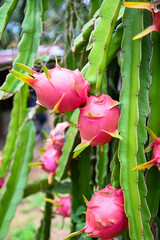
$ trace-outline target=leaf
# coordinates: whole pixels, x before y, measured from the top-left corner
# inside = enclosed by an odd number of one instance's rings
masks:
[[[86,143],[83,143],[83,142],[76,146],[76,148],[72,151],[74,151],[73,158],[75,158],[82,152],[90,145],[91,141],[90,141]]]
[[[6,236],[10,223],[10,222],[14,216],[18,203],[20,202],[23,196],[23,192],[26,185],[27,184],[29,169],[27,166],[28,163],[31,162],[33,155],[33,148],[35,141],[35,130],[33,122],[30,120],[26,121],[24,121],[16,143],[17,147],[14,156],[14,161],[12,166],[11,173],[8,179],[6,189],[3,195],[2,196],[0,206],[0,239],[2,239]]]
[[[62,2],[64,1],[62,0],[55,0],[53,7],[54,5],[54,7],[58,5]]]
[[[85,198],[90,199],[91,197],[91,189],[90,185],[91,177],[91,163],[90,154],[91,150],[90,148],[86,148],[81,155],[80,159],[79,160],[79,177],[78,182],[79,180],[79,187],[80,197],[82,200],[82,195],[86,196],[85,197]],[[84,205],[86,206],[85,202]],[[82,203],[83,205],[83,202]]]
[[[15,94],[13,102],[13,106],[11,114],[11,118],[9,126],[9,129],[7,137],[5,146],[3,151],[2,158],[2,162],[0,170],[0,178],[1,178],[5,177],[7,172],[9,168],[10,163],[12,159],[15,148],[16,140],[19,134],[19,128],[21,125],[23,121],[26,108],[27,104],[28,91],[28,87],[26,84],[20,91]]]
[[[70,182],[68,181],[63,182],[59,183],[58,183],[54,181],[50,184],[48,184],[48,176],[47,176],[40,179],[38,179],[34,181],[34,182],[27,185],[24,190],[23,198],[25,198],[33,194],[35,194],[39,192],[39,191],[43,191],[52,190],[54,189],[54,191],[59,193],[61,194],[65,194],[70,192]]]
[[[159,108],[160,104],[159,92],[160,94],[160,85],[158,80],[159,78],[159,67],[158,62],[160,58],[158,52],[159,54],[160,49],[159,44],[159,38],[160,40],[159,34],[156,33],[158,32],[153,32],[152,34],[153,48],[153,52],[152,56],[150,70],[151,68],[152,78],[152,83],[150,88],[149,95],[151,110],[148,127],[155,133],[158,138],[160,135],[160,128],[159,124],[160,114]]]
[[[152,33],[153,49],[152,54],[151,63],[150,67],[152,75],[152,82],[149,93],[150,105],[150,115],[149,119],[148,126],[155,134],[158,137],[160,137],[160,123],[159,125],[160,113],[159,108],[160,104],[160,100],[159,95],[160,91],[159,76],[159,66],[158,62],[160,61],[160,54],[159,56],[160,49],[159,40],[160,42],[160,37],[159,33],[155,32]],[[147,178],[148,194],[147,199],[150,211],[151,211],[151,220],[154,218],[157,213],[158,209],[160,194],[159,188],[157,183],[160,181],[160,175],[155,167],[153,167],[153,168],[149,170],[147,174]]]
[[[112,38],[109,49],[107,58],[106,65],[107,66],[111,63],[115,56],[119,51],[121,48],[121,44],[123,32],[123,25],[122,23],[118,25],[112,37]]]
[[[91,11],[90,15],[93,16],[97,10],[98,8],[99,10],[100,5],[100,1],[98,0],[92,0],[90,1],[91,3],[91,9],[90,13]]]
[[[86,46],[89,39],[89,37],[91,33],[94,28],[94,23],[96,19],[99,15],[99,11],[98,11],[94,14],[93,18],[88,21],[83,27],[80,34],[76,37],[73,44],[72,49],[73,52],[76,52],[81,50]]]
[[[157,186],[160,180],[160,175],[159,171],[156,167],[152,167],[148,172],[146,181],[148,189],[147,200],[148,204],[151,214],[151,222],[157,214],[158,212],[159,204],[160,192],[160,188]]]
[[[27,185],[24,190],[23,198],[25,198],[33,194],[35,194],[39,192],[40,191],[44,191],[48,189],[53,188],[54,184],[55,184],[54,182],[50,184],[48,184],[48,177],[48,176],[41,179],[35,180],[34,182]]]
[[[141,51],[140,40],[132,41],[132,38],[136,33],[141,31],[142,27],[142,13],[138,10],[126,9],[123,18],[123,22],[125,26],[124,31],[122,45],[123,56],[122,69],[122,87],[121,96],[120,100],[122,104],[121,114],[119,122],[119,129],[124,141],[120,141],[119,150],[119,156],[121,168],[120,182],[123,190],[125,202],[125,210],[128,217],[129,223],[129,232],[131,240],[143,239],[143,228],[141,210],[141,201],[137,182],[138,180],[138,172],[132,172],[132,170],[136,165],[137,160],[136,156],[138,149],[137,127],[138,117],[138,103],[139,81],[139,66],[141,58]]]
[[[150,37],[149,35],[142,39],[142,56],[140,68],[140,89],[138,98],[139,116],[139,120],[137,128],[138,142],[137,164],[138,165],[142,164],[146,162],[146,159],[144,151],[144,144],[147,140],[147,134],[145,126],[146,126],[146,119],[149,113],[149,103],[148,88],[151,82],[150,74],[149,69],[149,65],[151,53],[151,48]],[[146,183],[144,177],[144,173],[143,171],[139,171],[139,183],[138,181],[139,190],[141,201],[141,210],[143,226],[144,230],[143,229],[144,235],[144,239],[153,239],[153,236],[151,232],[150,225],[150,219],[151,215],[148,207],[146,198],[147,192]],[[148,26],[148,19],[150,19],[150,14],[144,16],[144,24]]]
[[[55,178],[58,182],[59,181],[61,180],[66,168],[69,161],[72,155],[72,150],[74,146],[75,139],[77,135],[78,131],[78,129],[74,128],[71,125],[67,131],[66,137],[66,141],[64,145],[62,150],[62,154],[60,158],[58,164],[59,162],[58,168],[56,170],[56,174]],[[70,121],[74,123],[77,123],[79,114],[79,109],[78,109],[74,111],[71,117]]]
[[[19,53],[15,60],[14,59],[13,66],[14,70],[18,71],[23,73],[23,70],[17,66],[16,67],[16,63],[22,63],[26,65],[31,68],[34,62],[35,58],[37,54],[40,38],[42,30],[41,13],[41,2],[38,0],[28,0],[27,3],[26,12],[24,20],[22,25],[23,33],[21,41],[20,41],[18,49],[19,49]],[[22,87],[23,83],[17,79],[11,74],[10,73],[7,77],[6,82],[2,85],[1,89],[5,92],[10,92],[5,94],[4,94],[3,98],[5,98],[9,95],[9,96],[18,90]]]
[[[42,21],[45,21],[45,14],[48,8],[49,2],[49,0],[42,0],[42,10],[43,8],[42,17]]]
[[[113,186],[115,187],[113,188],[120,188],[120,163],[118,157],[118,142],[116,141],[113,148],[113,158],[111,163],[110,168],[112,167],[113,168],[112,172],[112,176],[111,177]],[[113,164],[113,167],[112,166]]]
[[[8,0],[7,2],[6,0],[0,9],[0,40],[1,38],[3,33],[12,15],[12,14],[16,7],[19,0]]]
[[[106,145],[103,145],[103,150],[102,150],[100,145],[97,146],[97,155],[96,172],[96,182],[98,186],[102,186],[102,185],[104,182],[104,178],[105,178],[107,174],[107,170],[108,156],[108,144],[104,144]]]
[[[101,18],[95,30],[94,36],[95,40],[95,42],[91,51],[89,55],[89,60],[90,64],[87,72],[85,77],[92,85],[92,89],[91,93],[96,94],[94,93],[100,92],[100,90],[102,83],[103,76],[105,72],[106,68],[107,57],[112,36],[113,33],[115,28],[116,22],[120,8],[122,1],[120,0],[114,0],[116,1],[108,0],[104,0],[100,8],[100,14]]]

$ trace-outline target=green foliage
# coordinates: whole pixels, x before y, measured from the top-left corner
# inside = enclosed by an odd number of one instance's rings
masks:
[[[85,76],[88,81],[92,84],[92,88],[91,92],[95,94],[95,93],[99,94],[101,89],[102,82],[106,67],[106,61],[112,36],[113,33],[115,28],[116,22],[120,8],[122,1],[118,0],[114,1],[108,0],[104,0],[101,6],[100,11],[100,19],[99,23],[98,23],[94,33],[95,42],[93,47],[89,55],[89,67]]]
[[[142,13],[139,11],[133,11],[129,9],[126,9],[124,14],[123,21],[125,25],[123,39],[122,43],[123,59],[121,71],[122,71],[122,87],[121,96],[120,100],[122,104],[120,121],[119,122],[119,129],[124,141],[120,141],[119,152],[119,156],[121,164],[121,184],[124,193],[126,214],[127,214],[129,221],[129,228],[131,239],[143,239],[143,226],[141,212],[141,203],[138,186],[138,172],[132,172],[132,170],[136,165],[137,160],[136,157],[138,149],[137,145],[138,143],[137,131],[138,115],[138,106],[139,78],[139,73],[140,55],[141,49],[140,40],[135,41],[131,40],[136,33],[141,31],[142,27]]]
[[[100,146],[97,146],[97,155],[96,172],[96,182],[98,186],[102,186],[104,184],[104,180],[107,174],[107,170],[108,156],[108,144],[106,144],[102,147],[104,148],[102,150]]]
[[[149,113],[148,88],[149,87],[151,83],[151,79],[149,69],[149,65],[151,54],[151,49],[149,36],[145,36],[147,37],[142,40],[142,53],[140,71],[140,87],[138,99],[139,116],[139,120],[137,128],[138,138],[138,145],[137,164],[139,165],[147,161],[146,160],[146,159],[144,151],[144,144],[147,140],[147,133],[145,128],[146,124],[146,120]],[[139,190],[141,201],[141,210],[142,216],[143,226],[145,230],[144,233],[144,239],[153,239],[153,237],[150,228],[150,218],[151,218],[149,209],[148,208],[146,197],[147,193],[146,183],[144,177],[144,173],[143,171],[139,171]],[[146,23],[148,27],[148,20],[149,16],[145,15],[144,22],[144,26]]]
[[[80,139],[76,125],[78,124],[79,108],[73,112],[64,114],[55,114],[54,124],[66,120],[70,122],[70,126],[66,132],[66,138],[54,177],[51,184],[48,183],[48,175],[31,182],[27,181],[30,168],[26,165],[32,161],[35,144],[35,128],[31,119],[42,109],[26,108],[29,94],[29,88],[9,73],[4,84],[1,86],[0,99],[6,99],[14,94],[13,105],[6,143],[2,153],[2,162],[0,170],[0,178],[6,177],[6,187],[1,189],[0,210],[0,239],[4,239],[7,234],[10,223],[15,214],[17,206],[23,198],[28,201],[26,197],[36,195],[35,200],[31,200],[29,209],[25,210],[25,213],[40,205],[43,209],[43,214],[38,231],[33,223],[12,233],[12,239],[49,239],[51,231],[51,222],[53,214],[50,202],[44,203],[42,199],[45,193],[47,198],[53,198],[53,194],[71,194],[72,203],[71,220],[71,231],[77,231],[83,228],[85,224],[86,199],[90,200],[95,188],[103,188],[106,184],[111,183],[117,188],[121,187],[124,193],[125,209],[129,222],[129,229],[120,235],[123,240],[146,240],[159,239],[159,204],[160,192],[158,184],[160,177],[159,170],[155,167],[145,171],[134,172],[131,170],[138,165],[152,159],[152,153],[146,154],[144,150],[147,144],[152,141],[147,136],[146,125],[160,138],[160,89],[159,78],[160,46],[160,33],[153,32],[151,37],[146,35],[142,40],[132,40],[133,36],[152,24],[151,14],[144,13],[140,10],[126,9],[122,5],[123,0],[92,0],[85,3],[81,0],[71,1],[56,0],[52,2],[48,0],[30,0],[26,1],[10,0],[0,2],[0,38],[4,36],[7,25],[16,11],[17,2],[25,7],[21,38],[18,47],[19,53],[13,62],[13,70],[24,72],[16,63],[22,63],[31,68],[43,65],[47,61],[47,57],[41,57],[35,62],[40,40],[46,44],[47,27],[52,32],[51,43],[63,44],[65,52],[62,60],[64,67],[71,69],[80,68],[82,74],[91,84],[91,90],[89,94],[99,95],[103,93],[111,95],[113,99],[120,101],[121,114],[119,124],[120,135],[123,139],[119,139],[103,146],[103,150],[100,146],[92,147],[87,144],[80,144]],[[73,240],[91,239],[84,234],[78,236],[74,235]],[[150,230],[156,226],[156,234]],[[77,152],[73,153],[73,149],[78,145]],[[45,65],[42,70],[48,74]],[[42,20],[43,26],[45,31],[42,31]]]
[[[14,153],[14,161],[12,165],[11,172],[11,173],[8,179],[6,189],[1,199],[0,210],[0,239],[2,239],[6,236],[9,226],[10,222],[14,216],[16,208],[18,204],[21,200],[23,196],[23,192],[25,187],[27,183],[29,168],[27,165],[32,160],[33,154],[33,147],[35,143],[35,129],[32,121],[30,120],[25,120],[20,129],[20,132],[16,142],[16,150]]]
[[[23,34],[20,42],[18,47],[19,51],[19,54],[13,62],[14,70],[23,71],[15,64],[18,63],[22,63],[30,67],[32,67],[34,61],[37,54],[40,38],[42,32],[41,19],[41,2],[38,0],[34,1],[31,0],[27,1],[26,12],[24,20],[22,26]],[[14,78],[12,74],[8,74],[6,81],[2,87],[0,89],[4,91],[3,95],[3,99],[9,96],[21,88],[23,84],[22,82],[15,78]],[[7,92],[6,94],[5,96],[5,92]]]
[[[159,96],[159,76],[158,78],[159,72],[158,62],[160,58],[159,54],[160,48],[159,42],[160,38],[160,37],[158,33],[153,33],[152,36],[153,46],[153,50],[151,62],[151,67],[150,65],[152,76],[152,84],[150,89],[149,96],[151,106],[151,110],[149,118],[149,123],[148,125],[151,130],[158,136],[160,136],[160,132],[159,117],[159,108],[160,100],[158,96]],[[151,217],[152,219],[156,216],[158,209],[160,194],[159,187],[158,189],[157,183],[160,179],[160,175],[157,171],[157,169],[153,168],[152,170],[148,172],[147,176],[148,194],[147,198],[149,206],[151,210]]]
[[[66,137],[66,141],[63,147],[62,151],[62,155],[59,160],[59,165],[57,169],[56,170],[56,175],[55,179],[58,181],[60,181],[62,179],[63,175],[66,170],[66,166],[70,167],[69,166],[69,161],[71,158],[73,153],[72,152],[74,145],[75,139],[77,135],[78,131],[75,127],[70,126],[67,132]],[[77,122],[77,120],[79,115],[79,111],[75,110],[72,115],[70,121],[74,123],[75,125]]]
[[[11,236],[12,238],[12,240],[18,240],[22,239],[26,240],[30,240],[34,239],[35,234],[36,230],[36,226],[33,224],[28,224],[25,228],[21,229],[21,228],[14,231]]]
[[[12,15],[12,14],[16,7],[19,0],[8,0],[10,1],[5,1],[3,5],[1,6],[0,11],[0,40],[1,38],[3,33]]]
[[[23,122],[26,109],[28,93],[28,86],[24,86],[14,97],[13,103],[13,107],[11,115],[11,119],[9,127],[9,132],[7,136],[7,139],[5,147],[3,152],[2,159],[2,164],[0,170],[0,177],[5,177],[7,172],[15,150],[16,145],[16,141],[15,140],[17,139],[19,132],[19,130]]]

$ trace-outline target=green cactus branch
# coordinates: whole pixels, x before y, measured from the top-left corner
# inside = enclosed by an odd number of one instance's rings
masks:
[[[19,129],[22,123],[23,123],[25,111],[26,111],[28,94],[28,86],[26,85],[18,92],[17,92],[15,96],[14,96],[12,112],[11,113],[11,120],[9,126],[9,131],[7,137],[5,146],[3,150],[2,161],[1,167],[0,170],[0,177],[5,177],[9,168],[10,164],[12,160],[13,154],[15,150],[16,145],[15,144],[17,137],[18,137]]]
[[[100,20],[96,27],[94,35],[94,39],[95,38],[93,47],[89,55],[89,67],[86,74],[86,78],[92,85],[91,93],[96,94],[96,95],[100,94],[102,82],[106,67],[107,57],[112,36],[113,33],[115,28],[116,22],[120,8],[122,1],[120,0],[110,1],[112,0],[104,0],[101,6],[100,11]]]
[[[123,19],[124,29],[124,33],[122,43],[123,59],[121,71],[122,71],[122,88],[120,100],[122,104],[121,114],[119,123],[119,127],[120,133],[123,138],[123,141],[120,141],[119,150],[119,156],[121,168],[121,177],[120,182],[123,189],[125,201],[125,207],[126,213],[128,217],[129,223],[129,231],[131,239],[135,240],[139,239],[144,239],[143,234],[144,229],[143,228],[142,218],[141,211],[141,204],[140,195],[138,187],[138,172],[132,172],[132,169],[136,166],[137,162],[138,140],[137,134],[138,112],[138,106],[139,78],[139,66],[141,59],[141,47],[140,40],[134,41],[132,39],[136,32],[141,31],[142,27],[142,13],[139,11],[133,11],[126,8]]]
[[[37,54],[40,38],[42,32],[42,28],[41,11],[42,13],[41,3],[39,0],[35,0],[35,1],[31,0],[27,1],[25,18],[24,19],[22,26],[23,34],[20,42],[18,47],[19,53],[13,63],[13,68],[18,71],[23,72],[16,64],[17,63],[22,63],[28,66],[28,67],[32,67],[33,64]],[[4,93],[2,97],[5,98],[9,97],[23,86],[23,83],[17,79],[11,74],[9,74],[6,79],[5,83],[2,86],[0,90],[4,91]]]
[[[0,9],[0,40],[1,38],[3,33],[12,15],[12,14],[14,11],[17,5],[19,0],[8,0],[10,1],[5,1],[1,8]]]

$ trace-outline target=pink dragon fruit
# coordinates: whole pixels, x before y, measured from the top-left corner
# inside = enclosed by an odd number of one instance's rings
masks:
[[[64,217],[70,217],[71,209],[71,197],[70,195],[63,197],[62,198],[61,196],[59,200],[53,200],[48,198],[44,198],[44,200],[52,203],[53,205],[54,203],[54,212],[58,212],[60,214]]]
[[[37,165],[41,165],[44,170],[49,173],[49,175],[48,182],[51,183],[52,181],[52,176],[56,175],[55,174],[55,172],[58,166],[58,161],[62,153],[53,148],[52,144],[47,144],[46,147],[45,151],[42,155],[40,159],[42,161]]]
[[[32,87],[33,87],[36,92],[38,101],[36,102],[41,105],[51,110],[61,113],[72,111],[84,104],[87,100],[87,96],[90,89],[90,84],[82,76],[78,70],[73,71],[68,69],[62,68],[57,64],[54,69],[49,70],[45,67],[43,67],[44,73],[38,73],[32,70],[26,66],[22,64],[16,64],[20,67],[26,70],[31,76],[24,75],[16,71],[11,71],[12,74],[17,78],[25,82]]]
[[[2,188],[5,182],[5,179],[4,178],[0,178],[0,188]],[[1,162],[2,156],[0,153],[0,165],[1,167]]]
[[[103,94],[102,94],[98,97],[94,96],[90,96],[87,103],[84,107],[80,109],[80,113],[78,123],[78,128],[80,132],[81,138],[81,144],[80,144],[75,148],[73,158],[77,157],[79,153],[83,151],[87,146],[103,145],[106,143],[110,142],[113,138],[114,137],[121,139],[120,135],[118,133],[118,124],[120,113],[120,111],[117,105],[119,104],[117,101],[113,100],[110,96]]]
[[[52,143],[53,148],[59,151],[61,151],[65,141],[65,133],[66,129],[71,125],[67,122],[61,122],[63,123],[58,123],[55,128],[51,131],[49,137],[47,141],[51,143]]]
[[[124,209],[124,200],[123,193],[122,189],[114,189],[112,185],[110,184],[103,189],[99,191],[95,191],[95,194],[91,200],[89,201],[86,200],[87,209],[86,214],[86,222],[85,227],[81,230],[75,233],[71,233],[65,240],[84,232],[88,234],[87,237],[96,237],[96,238],[100,237],[101,240],[108,239],[108,240],[114,238],[128,228],[128,222]]]
[[[146,128],[148,132],[151,136],[151,137],[153,140],[149,146],[148,146],[146,150],[148,151],[152,149],[153,147],[153,151],[152,160],[142,164],[134,168],[133,171],[135,171],[147,168],[149,169],[153,166],[156,166],[160,171],[160,136],[159,138],[148,128]]]
[[[156,1],[152,3],[148,2],[125,2],[122,4],[126,7],[131,8],[142,9],[146,9],[152,12],[153,23],[154,24],[148,27],[140,33],[133,38],[133,40],[140,38],[144,36],[153,31],[155,31],[160,32],[160,2],[158,1]]]
[[[30,167],[37,166],[42,166],[42,167],[45,171],[49,173],[48,182],[49,183],[53,182],[52,181],[52,178],[55,174],[55,172],[58,166],[58,161],[62,154],[62,148],[64,144],[65,140],[65,131],[67,127],[69,127],[70,124],[67,122],[63,122],[56,125],[56,126],[51,132],[49,136],[47,136],[47,139],[44,151],[40,159],[42,161],[40,162],[34,163],[30,163],[29,165]]]

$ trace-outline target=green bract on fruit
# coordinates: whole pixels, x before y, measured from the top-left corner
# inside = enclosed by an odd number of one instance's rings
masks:
[[[148,27],[140,33],[136,35],[133,39],[134,40],[142,37],[153,31],[155,31],[160,32],[160,2],[156,1],[154,3],[144,2],[125,2],[122,4],[126,7],[131,8],[142,9],[146,9],[152,12],[153,23],[154,24]]]
[[[153,166],[156,166],[160,171],[160,137],[158,137],[148,128],[146,128],[149,134],[150,134],[153,141],[151,143],[147,148],[147,152],[148,151],[153,149],[152,160],[142,164],[134,168],[133,171],[140,170],[147,168],[149,169]]]

